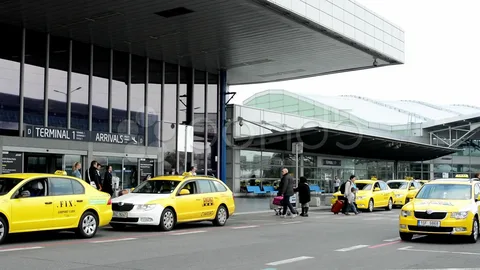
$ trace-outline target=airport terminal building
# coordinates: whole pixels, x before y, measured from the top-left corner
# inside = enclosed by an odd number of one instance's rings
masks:
[[[74,6],[69,1],[27,2],[10,0],[0,2],[0,25],[7,42],[0,43],[0,140],[2,173],[21,172],[52,172],[58,169],[69,170],[73,162],[82,162],[85,169],[90,161],[97,160],[103,165],[111,164],[123,187],[135,186],[145,175],[181,172],[191,165],[196,165],[201,171],[214,173],[233,187],[242,174],[233,171],[232,149],[238,148],[229,142],[231,115],[227,118],[228,85],[234,85],[286,80],[402,64],[404,60],[404,33],[400,28],[352,0],[339,1],[323,0],[252,0],[222,1],[212,0],[119,2],[88,0]],[[283,147],[273,145],[276,149],[263,149],[260,155],[288,151]],[[235,144],[240,144],[245,134],[237,132]],[[444,154],[448,147],[436,147],[437,154]],[[246,104],[253,110],[265,110],[252,104]],[[259,120],[238,114],[248,120]],[[265,121],[274,122],[268,116]]]
[[[299,172],[313,182],[319,183],[324,190],[331,190],[332,181],[336,176],[344,180],[353,174],[362,179],[369,179],[374,176],[381,180],[402,179],[409,176],[418,179],[428,179],[454,177],[458,173],[474,175],[480,171],[480,107],[458,104],[447,106],[440,106],[424,102],[411,100],[395,101],[380,101],[358,96],[301,96],[285,90],[266,90],[255,95],[244,101],[243,105],[228,106],[227,115],[231,122],[230,134],[233,147],[229,149],[232,181],[239,191],[240,184],[253,178],[266,182],[277,180],[282,167],[286,167],[295,174],[295,158],[291,144],[300,141],[304,142],[304,154],[300,155],[300,163]]]

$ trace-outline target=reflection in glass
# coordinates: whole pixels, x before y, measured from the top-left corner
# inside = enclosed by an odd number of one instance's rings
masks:
[[[206,124],[204,118],[205,109],[204,102],[206,97],[205,94],[205,72],[200,71],[196,70],[195,72],[193,98],[193,112],[194,116],[192,125],[194,126],[194,147],[193,151],[194,157],[194,165],[197,166],[198,174],[205,174],[205,162],[204,158],[205,148],[205,137],[204,132]]]
[[[148,119],[148,145],[153,147],[159,146],[160,134],[161,123],[159,123],[160,119],[161,111],[161,97],[162,71],[162,62],[154,60],[150,60],[149,69],[148,103],[147,105]]]
[[[68,89],[68,77],[67,79],[69,62],[69,40],[63,38],[51,36],[50,49],[50,66],[48,80],[48,126],[52,127],[67,128],[67,100],[68,90],[72,95],[72,91],[78,89]]]
[[[132,68],[131,83],[130,108],[131,112],[130,113],[130,133],[143,135],[145,134],[144,130],[145,124],[144,118],[145,104],[145,94],[146,72],[146,60],[145,58],[133,55],[132,58]]]
[[[181,67],[180,70],[180,78],[179,99],[177,100],[177,104],[179,111],[179,120],[178,118],[179,125],[186,125],[191,123],[187,123],[187,107],[189,106],[188,101],[187,92],[187,88],[188,80],[191,80],[191,70],[187,68]],[[179,153],[179,166],[178,171],[181,173],[188,171],[190,166],[192,165],[190,161],[192,153],[188,152],[185,156],[186,148],[182,149],[176,149]],[[177,145],[185,145],[185,137],[181,137],[178,135],[183,133],[177,134],[178,140],[182,140],[182,143],[178,143]]]
[[[175,126],[176,118],[177,102],[176,94],[177,72],[177,67],[178,66],[166,63],[165,66],[165,77],[164,110],[163,108],[164,113],[163,117],[164,121],[161,128],[162,135],[163,139],[162,146],[164,150],[164,168],[165,174],[170,174],[175,171],[178,172],[176,165],[176,124]],[[179,156],[182,158],[182,155]]]
[[[98,131],[109,132],[108,122],[109,124],[108,103],[108,88],[109,86],[108,82],[110,67],[110,50],[95,46],[93,54],[93,69],[92,92],[92,131]]]
[[[216,159],[217,153],[217,128],[218,106],[217,102],[218,92],[218,75],[209,73],[208,76],[208,97],[207,95],[208,102],[208,106],[207,110],[208,114],[207,116],[208,120],[207,125],[209,146],[205,146],[208,152],[207,169],[217,176],[217,163]]]
[[[43,126],[44,124],[44,80],[46,60],[47,40],[47,35],[31,31],[26,31],[26,38],[25,64],[24,75],[24,124]]]
[[[113,60],[113,71],[112,94],[112,105],[113,109],[112,116],[112,132],[117,133],[127,133],[127,92],[128,76],[129,54],[122,52],[116,52],[115,50]]]
[[[90,46],[79,42],[74,42],[73,45],[72,66],[71,89],[71,129],[88,130],[88,102],[89,98],[88,94],[90,61]]]
[[[9,42],[0,42],[0,135],[18,136],[20,103],[19,96],[20,74],[20,58],[22,43],[22,29],[11,26],[0,24],[4,36],[8,38]]]

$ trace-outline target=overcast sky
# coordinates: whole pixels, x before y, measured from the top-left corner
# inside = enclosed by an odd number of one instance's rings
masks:
[[[406,63],[403,65],[366,70],[277,83],[262,84],[239,86],[230,86],[230,91],[237,91],[233,103],[240,104],[247,98],[257,92],[269,89],[277,89],[294,90],[299,94],[333,95],[352,94],[378,99],[387,100],[413,99],[438,104],[456,104],[460,103],[480,106],[480,90],[479,86],[480,74],[480,40],[479,35],[480,18],[479,14],[480,6],[480,0],[356,0],[368,8],[405,30],[405,45]]]

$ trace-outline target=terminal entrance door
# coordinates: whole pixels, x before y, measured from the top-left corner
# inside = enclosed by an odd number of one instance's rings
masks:
[[[24,162],[24,172],[29,173],[53,173],[57,170],[62,170],[63,164],[63,155],[55,154],[47,154],[29,153],[25,153]]]

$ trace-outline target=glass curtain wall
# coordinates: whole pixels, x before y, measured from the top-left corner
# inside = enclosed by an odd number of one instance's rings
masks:
[[[8,25],[0,24],[10,41],[0,44],[0,135],[19,136],[22,125],[29,125],[120,133],[148,135],[147,145],[162,148],[164,160],[163,173],[183,171],[186,165],[196,165],[201,169],[216,172],[216,152],[218,75],[188,68],[123,52],[113,50]],[[179,124],[195,125],[195,147],[185,161],[185,155],[177,154],[177,137]],[[23,93],[24,108],[21,113],[21,93]],[[191,117],[187,117],[187,107],[191,108]],[[187,94],[189,85],[192,94],[190,98]]]

